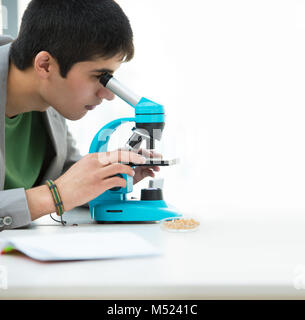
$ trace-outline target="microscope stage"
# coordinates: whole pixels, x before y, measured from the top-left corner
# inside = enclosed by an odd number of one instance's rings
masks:
[[[130,162],[128,163],[124,163],[124,164],[132,166],[167,166],[174,165],[179,163],[179,159],[178,158],[170,160],[166,160],[155,158],[157,159],[152,158],[148,158],[144,164],[135,164]]]

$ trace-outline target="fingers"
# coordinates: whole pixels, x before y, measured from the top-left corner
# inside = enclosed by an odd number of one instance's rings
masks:
[[[104,180],[104,186],[106,189],[107,190],[116,187],[120,187],[125,188],[127,183],[126,180],[120,177],[116,176],[112,177],[111,177]]]
[[[145,170],[148,169],[152,170],[156,172],[159,172],[160,171],[160,167],[158,166],[149,166],[145,168]]]
[[[116,151],[108,152],[103,152],[97,153],[98,159],[98,160],[102,166],[106,166],[112,163],[118,163],[122,162],[127,163],[144,164],[147,160],[142,156],[134,152],[129,151],[117,150]]]
[[[146,172],[146,176],[155,177],[155,173],[150,169],[147,169]]]
[[[154,178],[155,176],[154,170],[155,171],[159,171],[157,170],[152,169],[154,168],[146,167],[148,168],[143,168],[143,169],[141,173],[142,178],[144,179],[144,178],[149,176]]]
[[[152,154],[152,158],[161,159],[163,158],[162,154],[158,153],[153,151]]]
[[[155,177],[155,174],[152,169],[148,168],[146,168],[143,172],[143,178],[144,178],[149,176],[153,178]]]
[[[148,150],[144,149],[140,149],[136,152],[138,152],[138,154],[140,154],[147,158],[151,158],[152,156],[152,152]]]
[[[146,158],[150,158],[161,159],[164,157],[161,154],[156,152],[152,150],[143,149],[139,149],[138,152],[140,154],[146,157]]]
[[[125,188],[127,183],[125,179],[117,175],[120,174],[127,174],[133,177],[135,174],[134,170],[130,167],[130,166],[119,163],[113,163],[113,164],[106,166],[101,169],[101,181],[106,189],[106,190],[110,189],[114,187],[120,187]]]
[[[127,174],[133,177],[135,174],[135,172],[130,166],[119,163],[113,163],[113,164],[106,166],[101,169],[101,179],[109,178],[118,174]]]

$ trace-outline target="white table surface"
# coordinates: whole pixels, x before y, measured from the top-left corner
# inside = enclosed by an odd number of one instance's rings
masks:
[[[28,228],[16,230],[7,230],[0,233],[0,238],[20,235],[89,231],[111,232],[113,230],[129,230],[143,237],[163,250],[163,255],[152,257],[66,262],[39,262],[18,254],[0,255],[0,266],[4,266],[8,275],[8,289],[0,289],[0,299],[142,299],[305,299],[305,220],[303,214],[292,214],[284,216],[264,215],[260,218],[256,215],[237,216],[231,215],[204,215],[199,218],[201,224],[198,231],[187,233],[172,233],[161,230],[159,223],[121,224],[97,224],[89,219],[89,209],[75,209],[64,216],[70,225],[65,227],[55,222],[48,216],[38,219]],[[71,226],[75,222],[79,226]]]

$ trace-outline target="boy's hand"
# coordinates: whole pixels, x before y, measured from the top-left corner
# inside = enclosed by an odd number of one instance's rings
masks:
[[[147,167],[136,167],[134,171],[135,171],[134,179],[133,180],[133,184],[135,184],[147,177],[149,176],[154,178],[155,176],[155,175],[154,171],[158,172],[160,171],[160,167],[156,166],[151,166]]]
[[[72,166],[61,176],[55,181],[61,195],[66,212],[89,201],[90,201],[106,191],[114,187],[126,187],[126,180],[117,176],[119,174],[127,174],[131,176],[135,176],[135,171],[129,166],[119,162],[131,162],[137,164],[145,163],[145,158],[135,152],[118,150],[120,151],[93,153],[86,155]],[[138,173],[138,179],[149,173]]]
[[[155,175],[154,171],[157,172],[161,171],[159,166],[140,166],[135,168],[135,174],[133,179],[133,183],[135,184],[147,177],[149,176],[153,178],[155,177]],[[153,151],[145,150],[146,149],[141,149],[137,152],[140,154],[146,157],[146,158],[161,159],[162,159],[162,155]]]

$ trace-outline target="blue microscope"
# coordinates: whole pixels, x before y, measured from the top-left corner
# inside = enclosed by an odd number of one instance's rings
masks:
[[[133,191],[133,177],[126,174],[119,175],[127,181],[125,188],[119,187],[112,188],[89,202],[89,206],[92,219],[99,222],[155,221],[158,221],[166,218],[183,216],[174,207],[169,205],[163,200],[162,187],[154,185],[154,181],[150,181],[149,187],[141,190],[141,200],[136,200],[135,198],[127,199],[127,194]],[[100,81],[103,86],[107,88],[135,109],[135,118],[123,118],[117,119],[107,124],[98,131],[93,140],[90,147],[89,153],[102,152],[107,152],[108,144],[111,136],[118,127],[124,123],[129,122],[135,122],[132,135],[126,144],[125,149],[137,151],[143,141],[146,141],[146,149],[151,150],[155,149],[155,139],[160,141],[165,122],[165,116],[163,106],[147,99],[143,97],[141,98],[137,96],[123,85],[110,74],[106,73],[101,76]],[[147,158],[145,165],[150,166],[154,165],[161,166],[167,166],[175,163],[175,160],[171,161]],[[137,166],[135,164],[127,163],[133,167]]]

